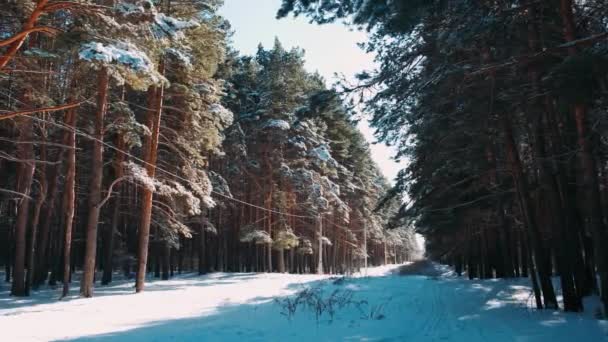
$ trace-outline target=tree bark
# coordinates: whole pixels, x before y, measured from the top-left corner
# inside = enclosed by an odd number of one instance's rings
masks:
[[[69,135],[66,136],[66,145],[72,147],[67,151],[66,158],[66,175],[64,187],[64,197],[63,201],[64,211],[64,230],[63,243],[64,247],[63,260],[63,282],[62,297],[67,296],[69,289],[71,266],[71,253],[72,231],[75,208],[75,187],[76,165],[76,138],[75,134],[76,120],[76,109],[72,108],[67,111],[65,117],[65,123],[69,130]]]
[[[104,268],[101,283],[105,285],[109,284],[112,280],[114,243],[114,236],[118,228],[120,217],[121,196],[119,192],[114,198],[114,204],[112,218],[112,223],[106,229],[104,241]],[[124,170],[123,165],[126,155],[120,151],[125,151],[126,147],[123,134],[117,134],[115,142],[117,149],[115,158],[113,164],[115,180],[124,177]]]
[[[44,207],[44,212],[42,221],[40,223],[40,227],[38,237],[39,242],[36,255],[34,279],[32,284],[34,288],[36,288],[47,280],[49,262],[47,257],[48,251],[50,229],[54,214],[56,201],[58,190],[59,165],[55,164],[49,168],[49,176],[48,195]],[[59,153],[55,161],[59,163],[62,159],[63,153]],[[63,140],[64,145],[69,145],[64,136]],[[69,131],[64,134],[71,134]]]
[[[34,213],[31,225],[30,240],[30,245],[28,253],[28,265],[25,288],[26,293],[28,296],[31,288],[35,272],[35,258],[37,249],[38,237],[38,226],[42,207],[46,200],[48,189],[46,170],[46,165],[43,164],[38,168],[39,190],[38,198],[34,209]],[[40,157],[42,161],[46,161],[48,159],[46,145],[43,143],[40,148]],[[42,128],[43,131],[41,135],[44,138],[41,138],[43,142],[46,135],[45,128]]]
[[[26,295],[25,282],[25,277],[26,236],[29,213],[30,198],[29,197],[35,169],[33,143],[33,126],[32,119],[28,117],[19,117],[16,119],[19,132],[19,143],[17,147],[17,158],[22,161],[18,168],[19,172],[17,191],[23,195],[18,204],[18,213],[15,231],[15,245],[13,273],[13,280],[11,290],[11,294],[15,296],[22,296]],[[24,103],[28,103],[29,99],[29,91],[26,90],[24,96]]]
[[[145,166],[148,177],[155,178],[158,143],[164,91],[164,86],[162,85],[152,87],[149,92],[150,109],[147,114],[147,125],[151,132],[151,136],[147,137],[144,147],[144,155]],[[138,258],[138,267],[136,279],[136,292],[141,292],[144,288],[145,279],[148,255],[149,240],[152,211],[153,189],[144,187],[143,192],[141,216],[139,231]],[[159,68],[162,75],[164,68],[161,61]]]
[[[93,297],[93,291],[95,268],[97,245],[97,238],[101,199],[101,193],[103,178],[103,144],[104,120],[107,108],[108,89],[109,75],[106,67],[102,67],[98,73],[98,85],[97,108],[94,123],[92,162],[91,166],[92,170],[89,191],[88,210],[89,208],[86,235],[86,242],[83,275],[81,282],[80,293],[82,297]]]

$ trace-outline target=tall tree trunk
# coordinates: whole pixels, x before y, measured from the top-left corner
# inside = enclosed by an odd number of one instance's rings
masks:
[[[324,273],[323,268],[323,218],[321,214],[319,214],[318,223],[318,260],[316,273],[318,274],[322,274]]]
[[[31,225],[30,240],[30,247],[28,253],[28,267],[25,288],[26,293],[28,296],[31,288],[35,272],[35,258],[37,249],[38,237],[38,226],[42,207],[45,202],[48,190],[46,170],[46,165],[43,164],[38,168],[39,190],[38,198],[34,209],[34,213]],[[43,162],[47,161],[47,149],[44,143],[45,137],[46,135],[45,128],[41,128],[42,132],[41,137],[43,143],[40,149],[40,157]]]
[[[26,295],[25,284],[25,277],[26,236],[29,213],[30,197],[29,197],[35,169],[33,143],[33,126],[32,119],[26,115],[16,118],[19,133],[17,151],[17,157],[21,162],[18,168],[19,172],[19,176],[17,190],[23,196],[20,200],[18,206],[18,213],[15,231],[15,245],[13,273],[13,280],[11,290],[11,294],[15,296],[22,296]],[[26,89],[23,103],[29,103],[29,91]]]
[[[76,138],[75,134],[76,120],[76,109],[69,109],[65,116],[65,123],[69,129],[69,136],[66,137],[66,144],[71,148],[67,151],[66,158],[66,175],[64,187],[63,210],[64,208],[64,222],[65,228],[63,229],[64,233],[63,240],[64,249],[63,258],[63,284],[62,297],[67,296],[69,289],[71,266],[71,249],[73,222],[75,209],[75,187],[76,165]]]
[[[164,86],[162,85],[152,87],[149,92],[150,109],[147,114],[147,125],[151,132],[151,136],[147,137],[144,147],[144,156],[145,166],[148,177],[155,178],[158,141],[159,137],[163,98],[164,94]],[[144,187],[143,192],[141,216],[139,231],[138,246],[138,267],[136,279],[136,292],[143,292],[147,265],[150,229],[152,211],[153,189]],[[164,68],[162,62],[159,67],[161,75]]]
[[[103,67],[98,72],[98,84],[97,107],[94,123],[93,143],[91,180],[89,189],[88,212],[88,218],[86,232],[86,242],[84,264],[80,290],[81,297],[92,297],[93,291],[97,245],[98,224],[99,222],[103,173],[103,149],[104,119],[107,108],[108,86],[109,76],[107,68]]]

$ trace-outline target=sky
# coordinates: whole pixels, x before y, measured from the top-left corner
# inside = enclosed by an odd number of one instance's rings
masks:
[[[260,43],[267,48],[271,48],[277,36],[285,48],[299,47],[305,50],[306,68],[312,72],[317,71],[326,79],[328,86],[336,82],[335,73],[343,75],[348,79],[352,79],[356,73],[374,68],[374,55],[364,53],[356,44],[367,40],[366,33],[353,30],[339,23],[322,25],[310,24],[306,18],[286,18],[279,20],[275,19],[276,12],[280,8],[281,0],[225,0],[225,4],[220,10],[220,14],[230,21],[234,34],[232,38],[234,48],[244,54],[255,54]],[[391,157],[395,154],[393,149],[382,144],[371,144],[372,157],[387,178],[392,182],[398,172],[405,165],[396,163]],[[362,119],[358,127],[370,143],[374,143],[373,130]]]

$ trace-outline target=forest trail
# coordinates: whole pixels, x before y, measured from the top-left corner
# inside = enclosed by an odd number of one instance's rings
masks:
[[[369,268],[366,277],[360,274],[345,279],[333,276],[242,273],[238,274],[216,273],[204,276],[183,275],[168,281],[152,281],[143,294],[133,295],[133,282],[118,282],[114,285],[96,288],[96,297],[89,299],[70,298],[56,302],[60,290],[41,290],[30,298],[18,299],[6,296],[7,284],[0,286],[0,328],[3,333],[3,341],[294,341],[336,341],[340,340],[367,341],[552,341],[608,341],[608,323],[593,318],[591,314],[582,315],[529,309],[530,291],[526,280],[494,280],[470,281],[453,276],[447,268],[429,263],[406,266],[397,265]],[[336,304],[333,317],[326,308],[317,320],[312,310],[299,307],[292,316],[283,314],[285,298],[292,298],[304,289],[316,289],[319,297],[326,301],[333,293],[343,300],[343,306]],[[399,276],[407,270],[409,275]]]

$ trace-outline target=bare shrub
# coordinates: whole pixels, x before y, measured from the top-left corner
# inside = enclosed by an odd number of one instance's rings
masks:
[[[308,287],[296,293],[295,296],[276,299],[274,300],[281,308],[281,314],[285,316],[290,320],[294,317],[299,308],[311,311],[315,314],[315,319],[318,324],[324,314],[328,316],[330,323],[334,318],[336,313],[341,310],[349,306],[353,306],[360,310],[363,305],[367,305],[367,301],[363,300],[359,301],[353,299],[354,294],[352,290],[335,289],[328,296],[324,296],[321,285],[313,287]]]
[[[366,300],[358,300],[354,299],[354,291],[347,289],[335,289],[329,295],[325,295],[322,289],[323,284],[312,287],[306,287],[299,291],[293,296],[282,298],[278,298],[273,301],[281,307],[281,314],[287,317],[288,320],[292,320],[298,310],[306,310],[314,313],[317,324],[320,322],[324,315],[328,317],[328,321],[332,322],[336,314],[341,310],[348,307],[354,307],[361,315],[361,319],[368,320],[381,320],[386,318],[384,311],[387,305],[392,300],[391,296],[382,303],[370,305]],[[332,281],[333,284],[342,285],[346,279],[342,277]]]

